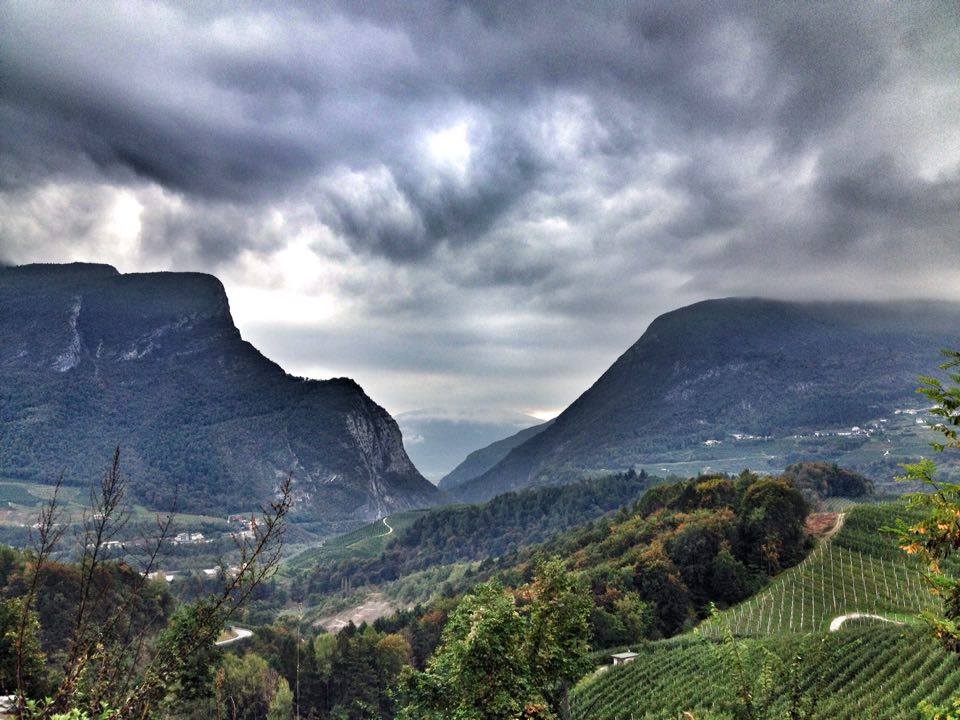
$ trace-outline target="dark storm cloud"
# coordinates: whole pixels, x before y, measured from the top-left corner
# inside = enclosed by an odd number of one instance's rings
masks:
[[[339,163],[358,168],[382,163],[416,219],[412,225],[370,218],[383,208],[383,199],[372,198],[369,208],[330,198],[338,228],[372,251],[398,257],[418,256],[440,239],[463,239],[486,229],[547,170],[550,148],[529,146],[527,109],[561,90],[592,96],[613,153],[652,143],[681,146],[686,139],[765,130],[779,143],[793,147],[827,126],[884,70],[889,31],[881,10],[865,6],[778,7],[755,17],[739,5],[669,4],[634,7],[552,3],[475,5],[417,3],[331,7],[317,13],[285,8],[265,17],[252,6],[219,18],[209,6],[192,15],[174,9],[110,17],[107,5],[91,12],[60,6],[12,6],[9,36],[3,46],[5,105],[53,124],[60,148],[22,126],[10,148],[25,147],[32,157],[45,152],[78,156],[107,171],[123,170],[175,190],[206,198],[245,200],[277,194]],[[431,170],[418,165],[416,135],[452,101],[489,109],[501,125],[483,147],[474,173],[457,187],[425,181]],[[669,124],[667,137],[643,135]],[[79,39],[61,46],[62,33],[75,33]]]
[[[714,3],[418,2],[241,3],[0,3],[0,257],[18,261],[91,255],[133,268],[205,269],[223,274],[229,287],[295,288],[301,297],[330,296],[350,313],[321,327],[326,338],[294,339],[306,323],[295,306],[250,326],[287,363],[351,369],[352,357],[376,378],[376,365],[472,379],[496,367],[504,392],[536,396],[538,386],[523,375],[534,357],[570,337],[579,348],[565,376],[587,382],[640,333],[653,314],[681,303],[717,294],[842,295],[951,294],[958,283],[924,281],[917,260],[936,260],[946,279],[960,277],[956,214],[960,201],[960,11],[955,3]]]

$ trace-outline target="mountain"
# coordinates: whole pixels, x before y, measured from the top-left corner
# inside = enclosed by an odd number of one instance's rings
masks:
[[[806,457],[842,462],[854,469],[893,476],[900,461],[926,451],[926,437],[916,429],[925,417],[915,391],[918,375],[936,369],[939,348],[960,345],[960,305],[929,302],[844,303],[794,302],[734,298],[701,302],[657,317],[638,341],[545,430],[514,448],[493,468],[454,490],[461,501],[474,502],[515,488],[573,480],[586,473],[635,467],[658,473],[693,474],[704,468],[733,471],[744,467],[773,472]]]
[[[524,429],[512,435],[472,452],[458,465],[438,482],[438,487],[443,490],[449,490],[465,483],[483,474],[500,462],[511,450],[542,432],[553,423],[553,419],[549,421]]]
[[[396,419],[403,433],[406,451],[421,472],[427,477],[435,481],[451,471],[468,453],[514,433],[518,430],[539,423],[537,419],[520,413],[504,414],[487,417],[462,417],[435,410],[419,410],[397,414]]]
[[[291,472],[294,479],[294,517],[331,524],[361,521],[434,502],[439,493],[417,470],[405,452],[397,423],[349,378],[318,381],[290,376],[242,339],[233,322],[224,288],[214,276],[192,273],[121,274],[105,264],[31,265],[0,270],[0,478],[49,483],[63,471],[66,484],[83,484],[102,475],[115,445],[119,445],[136,500],[155,507],[167,506],[176,496],[180,510],[218,515],[251,510],[274,494],[280,480]]]

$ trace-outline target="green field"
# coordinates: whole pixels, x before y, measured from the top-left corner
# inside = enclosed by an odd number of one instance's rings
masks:
[[[841,615],[858,612],[897,617],[914,615],[924,609],[935,609],[935,600],[925,586],[920,566],[905,556],[897,547],[893,537],[885,534],[883,528],[892,525],[898,518],[908,520],[912,515],[904,505],[864,505],[847,510],[842,530],[828,540],[824,540],[804,562],[780,575],[762,592],[701,625],[697,632],[714,637],[722,635],[724,626],[729,626],[735,635],[753,635],[826,631],[833,619]]]
[[[879,491],[899,493],[904,489],[893,479],[902,472],[901,464],[931,454],[929,443],[935,436],[923,423],[931,419],[926,413],[902,413],[864,423],[869,435],[842,436],[837,433],[848,433],[850,428],[822,428],[819,436],[814,433],[778,437],[743,439],[728,437],[717,438],[721,444],[709,446],[702,444],[660,454],[653,460],[635,465],[638,471],[642,468],[652,475],[689,477],[704,472],[722,472],[735,474],[746,468],[763,473],[777,473],[790,463],[809,458],[828,459],[844,467],[859,469],[875,481]],[[943,459],[941,470],[945,475],[960,476],[960,460]]]
[[[423,510],[413,510],[395,514],[369,524],[348,533],[325,540],[319,545],[304,550],[286,560],[282,569],[285,574],[313,567],[324,562],[346,559],[358,559],[376,557],[396,535],[411,526],[414,521],[429,511]]]
[[[814,717],[834,720],[871,718],[887,720],[919,718],[917,707],[922,700],[941,704],[960,689],[960,656],[949,655],[920,630],[874,624],[809,637],[823,641],[816,653],[818,661],[803,667],[800,684],[805,694],[815,693],[819,699]],[[580,684],[572,694],[572,716],[577,720],[628,720],[677,718],[684,711],[692,713],[696,720],[733,718],[734,686],[731,676],[729,649],[717,641],[687,636],[681,641],[662,641],[640,649],[641,657],[626,666],[606,669]],[[769,651],[785,662],[799,646],[798,637],[747,639],[744,652],[756,655]],[[772,717],[785,717],[786,696],[777,698]]]
[[[35,494],[31,492],[29,487],[23,484],[9,483],[0,483],[0,506],[7,506],[5,507],[17,506],[34,507],[43,502],[44,498],[40,495]]]
[[[960,656],[946,654],[918,625],[914,617],[921,609],[936,609],[936,601],[928,592],[917,564],[900,551],[892,535],[883,531],[899,518],[909,521],[915,515],[904,504],[872,504],[848,508],[842,529],[820,543],[805,561],[777,577],[768,587],[748,601],[723,611],[688,634],[636,648],[642,656],[627,666],[602,670],[581,682],[573,694],[573,717],[579,720],[631,720],[678,717],[681,712],[691,712],[696,719],[733,718],[730,646],[721,642],[730,630],[745,657],[778,657],[785,663],[802,648],[813,658],[801,667],[802,689],[820,698],[814,718],[918,719],[918,702],[942,703],[960,691]],[[901,624],[866,618],[848,620],[834,632],[828,631],[832,619],[855,612],[874,614]],[[784,716],[786,697],[778,697],[774,717]]]

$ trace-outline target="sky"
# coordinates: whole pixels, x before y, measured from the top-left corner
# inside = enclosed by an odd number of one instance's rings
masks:
[[[739,295],[797,298],[960,297],[960,11],[957,3],[450,2],[190,3],[0,1],[0,259],[5,263],[99,261],[127,272],[186,270],[215,273],[224,282],[241,334],[292,373],[312,377],[351,376],[392,413],[428,408],[454,417],[524,413],[549,418],[575,399],[663,312],[708,297]]]

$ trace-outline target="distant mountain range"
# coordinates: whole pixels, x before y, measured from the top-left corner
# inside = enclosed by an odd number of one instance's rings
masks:
[[[522,429],[542,422],[535,418],[521,413],[499,413],[495,415],[460,416],[437,410],[419,410],[397,414],[396,419],[403,433],[405,448],[411,459],[425,476],[435,482],[451,471],[471,451],[497,441]]]
[[[803,458],[838,460],[858,470],[893,477],[899,462],[926,451],[921,400],[915,392],[918,374],[935,372],[940,348],[960,346],[960,305],[934,302],[844,303],[808,303],[747,299],[727,299],[702,302],[659,316],[636,343],[547,428],[513,447],[491,469],[454,487],[444,484],[461,501],[476,502],[513,489],[573,480],[586,475],[633,468],[688,475],[706,468],[731,471],[745,467],[774,471]]]
[[[553,420],[529,427],[472,452],[451,471],[439,481],[438,487],[443,490],[450,490],[463,484],[483,474],[500,462],[511,450],[543,431],[552,424]]]
[[[894,474],[900,462],[926,452],[922,401],[914,392],[919,374],[935,371],[939,348],[960,346],[960,305],[928,302],[856,303],[802,303],[744,299],[711,300],[661,315],[601,378],[554,421],[529,427],[473,452],[439,482],[447,497],[424,478],[407,455],[398,424],[350,379],[320,381],[291,377],[239,336],[221,283],[213,276],[190,273],[121,274],[105,264],[0,266],[0,480],[50,483],[63,471],[66,484],[82,484],[101,476],[114,446],[120,444],[137,501],[163,507],[177,497],[181,510],[216,515],[251,510],[270,496],[288,472],[295,478],[295,516],[332,530],[402,510],[453,500],[476,503],[506,491],[636,468],[660,475],[692,475],[703,469],[775,471],[801,459],[835,460],[881,480]],[[469,422],[417,412],[403,418],[410,447],[429,468],[449,467],[472,448],[509,433],[522,423]]]
[[[177,498],[181,510],[217,515],[251,510],[270,498],[286,474],[294,476],[295,517],[334,527],[436,502],[439,494],[407,457],[397,423],[351,379],[311,380],[290,376],[242,339],[233,322],[223,286],[214,276],[190,273],[122,274],[106,265],[72,264],[0,268],[0,475],[2,479],[50,483],[63,471],[66,484],[82,484],[101,476],[118,444],[137,500],[161,508]]]

